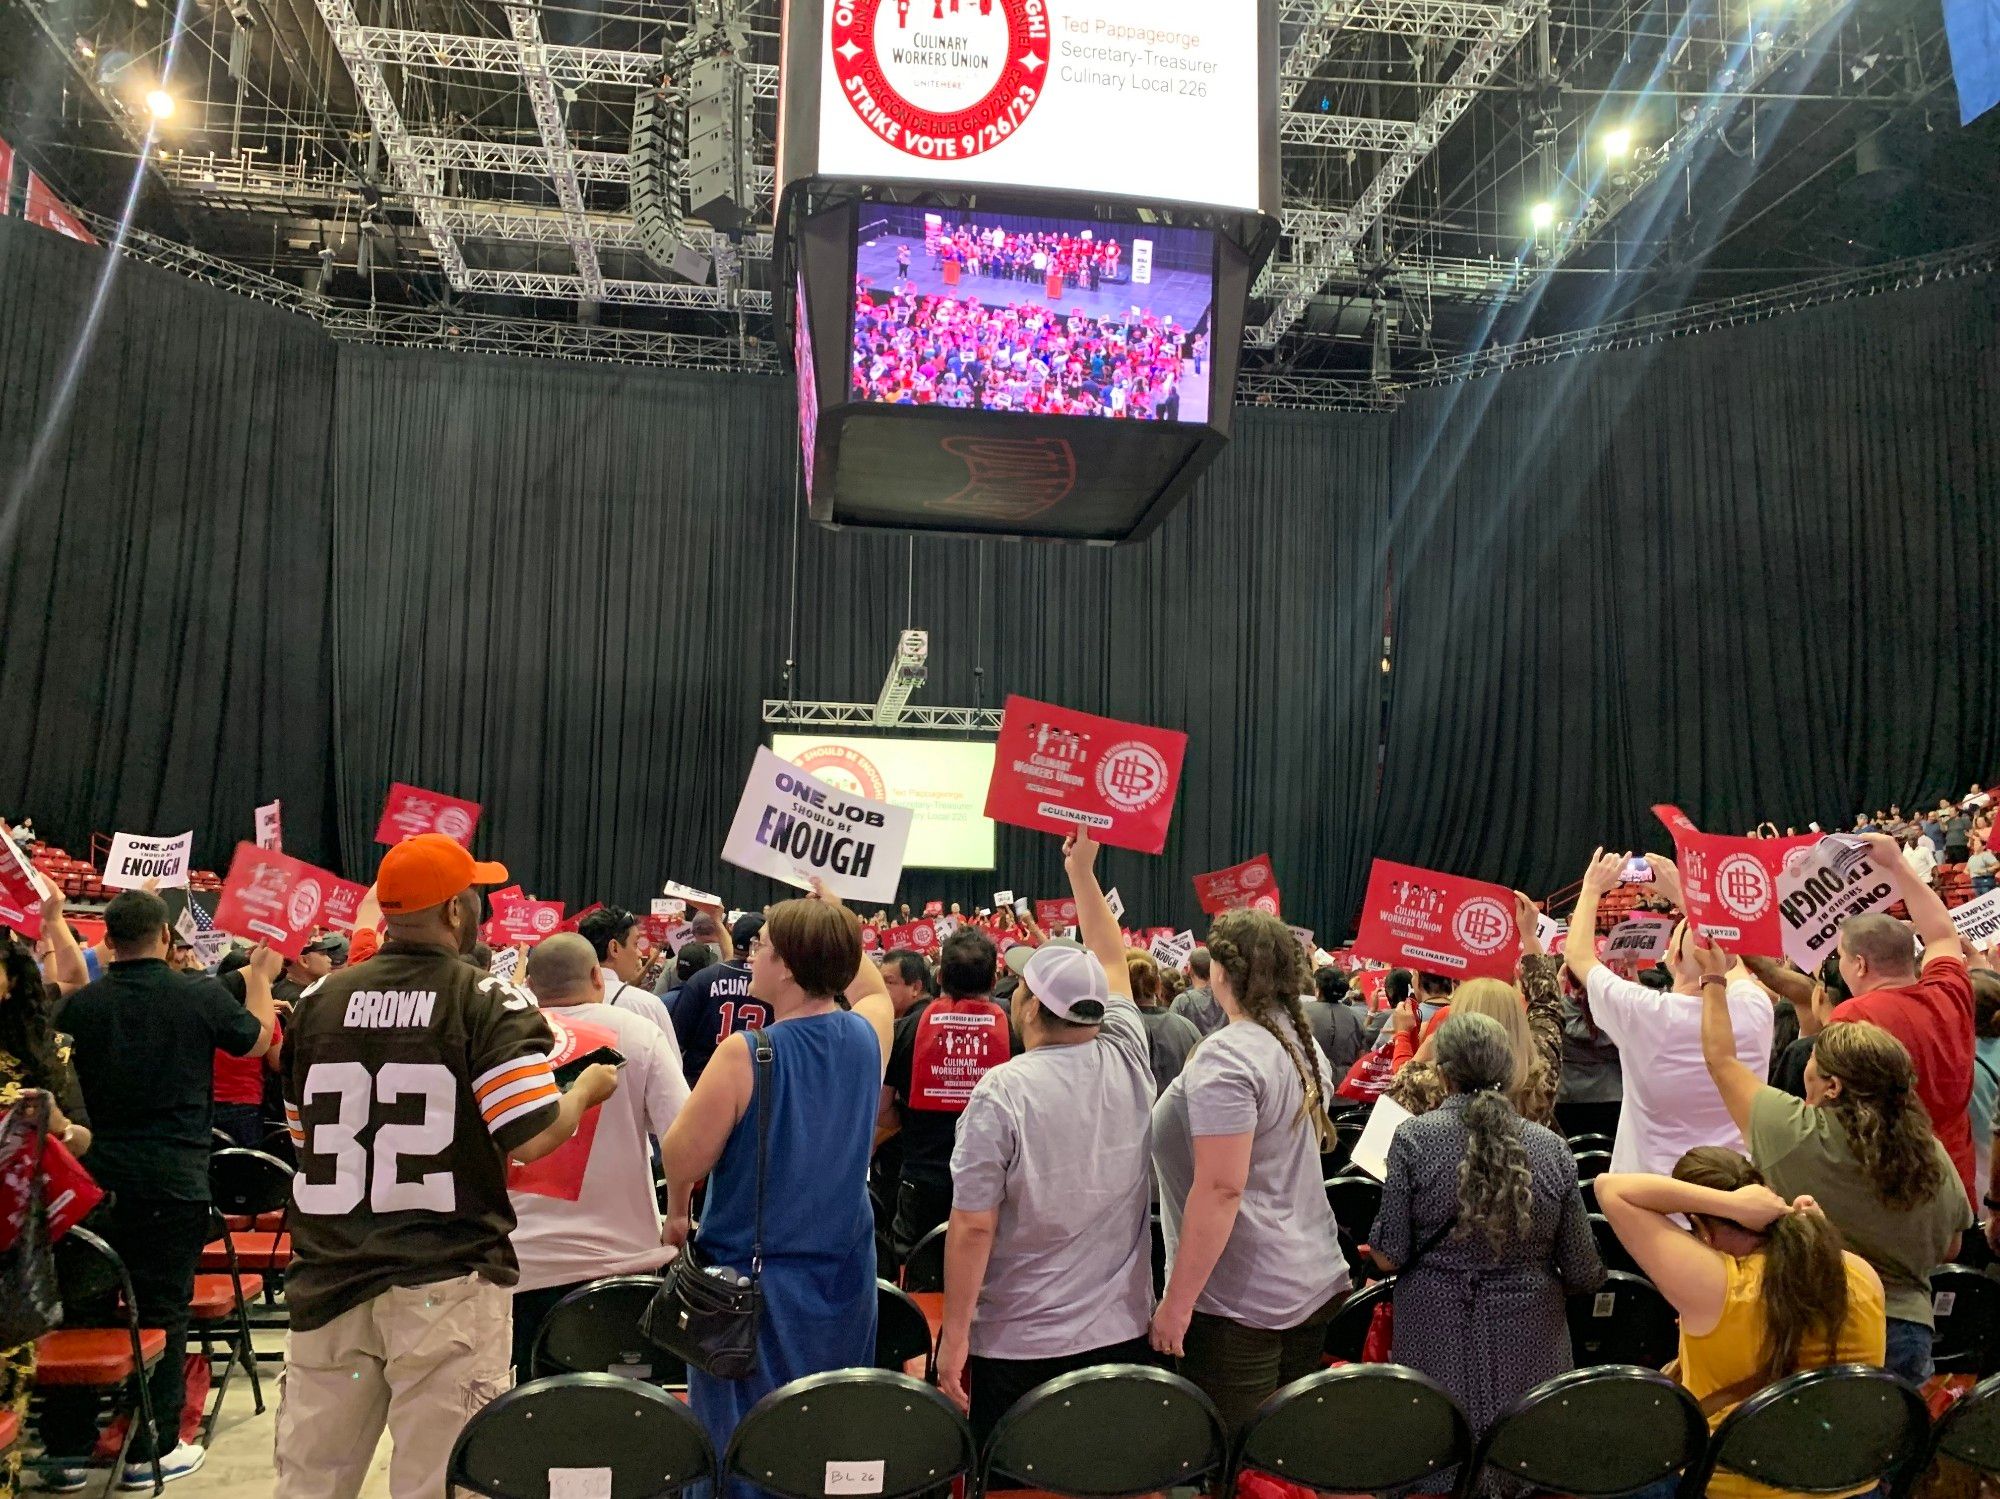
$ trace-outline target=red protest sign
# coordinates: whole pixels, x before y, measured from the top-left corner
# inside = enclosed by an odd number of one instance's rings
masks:
[[[1007,697],[985,807],[986,816],[999,822],[1063,833],[1083,826],[1101,843],[1156,854],[1162,850],[1170,821],[1187,738],[1183,733],[1105,718],[1018,696]]]
[[[347,932],[353,932],[361,903],[367,892],[368,887],[336,877],[333,881],[333,888],[328,891],[321,911],[321,925]]]
[[[1076,903],[1073,898],[1058,899],[1037,899],[1034,904],[1036,922],[1046,930],[1058,927],[1074,927],[1078,920]]]
[[[564,932],[577,932],[580,928],[581,922],[594,912],[604,909],[602,902],[593,902],[592,904],[563,920],[557,929]]]
[[[316,929],[326,924],[325,913],[329,895],[346,882],[324,870],[276,850],[261,849],[251,842],[237,844],[214,917],[216,928],[267,946],[289,958],[297,958]]]
[[[1512,892],[1505,887],[1378,859],[1373,862],[1353,953],[1460,979],[1476,977],[1511,979],[1521,948]]]
[[[1226,910],[1249,908],[1276,915],[1280,912],[1280,902],[1273,869],[1268,855],[1260,855],[1241,864],[1195,876],[1194,883],[1202,910],[1210,915]]]
[[[881,932],[874,926],[869,924],[863,924],[861,928],[861,940],[864,953],[873,954],[882,950]]]
[[[517,899],[495,906],[492,924],[506,945],[525,946],[532,945],[556,933],[562,925],[563,902]]]
[[[481,804],[397,782],[391,785],[375,836],[376,843],[394,845],[419,834],[438,832],[469,848],[482,809]]]
[[[39,939],[42,932],[42,896],[31,866],[12,839],[11,831],[0,827],[0,924],[12,928],[31,941]]]
[[[1678,807],[1661,803],[1652,809],[1673,834],[1688,922],[1699,932],[1729,945],[1734,951],[1775,958],[1786,956],[1778,908],[1778,879],[1793,851],[1817,846],[1819,834],[1769,839],[1702,833]]]

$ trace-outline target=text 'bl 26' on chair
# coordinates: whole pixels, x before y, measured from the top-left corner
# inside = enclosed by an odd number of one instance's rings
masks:
[[[1258,1471],[1324,1493],[1385,1493],[1461,1466],[1469,1457],[1471,1442],[1467,1421],[1451,1396],[1421,1372],[1400,1366],[1352,1364],[1307,1376],[1275,1392],[1241,1432],[1233,1477]]]
[[[1878,1366],[1850,1364],[1810,1370],[1789,1376],[1741,1402],[1714,1431],[1699,1479],[1682,1492],[1702,1494],[1718,1468],[1782,1489],[1811,1494],[1836,1494],[1888,1479],[1892,1485],[1919,1461],[1928,1433],[1928,1410],[1919,1391]]]
[[[497,1499],[549,1499],[553,1473],[584,1469],[592,1474],[596,1491],[617,1499],[660,1499],[715,1476],[714,1453],[698,1420],[682,1402],[651,1385],[611,1375],[584,1373],[536,1379],[502,1394],[470,1418],[455,1443],[447,1468],[447,1487]]]
[[[1543,1490],[1589,1499],[1627,1494],[1700,1465],[1708,1437],[1707,1421],[1689,1391],[1662,1373],[1642,1367],[1613,1365],[1574,1370],[1538,1384],[1487,1430],[1460,1485],[1461,1495],[1475,1493],[1481,1474],[1489,1470]]]
[[[1227,1465],[1228,1445],[1218,1412],[1206,1395],[1189,1381],[1163,1370],[1133,1364],[1112,1364],[1065,1374],[1032,1389],[1008,1410],[993,1431],[982,1460],[982,1490],[996,1473],[1038,1490],[1087,1499],[1120,1499],[1198,1484]]]
[[[725,1478],[741,1479],[787,1499],[817,1499],[830,1492],[864,1493],[884,1499],[903,1499],[947,1486],[973,1469],[974,1451],[970,1430],[956,1408],[935,1389],[902,1373],[875,1369],[852,1369],[808,1376],[788,1383],[762,1398],[741,1421],[731,1439],[723,1465]]]

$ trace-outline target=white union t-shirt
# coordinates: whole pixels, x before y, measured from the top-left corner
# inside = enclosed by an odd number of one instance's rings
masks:
[[[656,1025],[633,1011],[595,1004],[544,1007],[542,1014],[556,1033],[555,1063],[610,1045],[626,1057],[614,1097],[584,1115],[574,1136],[559,1149],[530,1165],[510,1164],[508,1186],[518,1223],[510,1239],[520,1265],[519,1292],[620,1274],[653,1272],[669,1257],[662,1244],[650,1139],[664,1135],[690,1094],[682,1069]]]

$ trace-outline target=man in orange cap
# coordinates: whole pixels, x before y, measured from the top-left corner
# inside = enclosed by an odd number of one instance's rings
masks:
[[[475,943],[482,903],[473,886],[507,881],[503,866],[480,862],[448,836],[426,833],[390,848],[375,884],[386,932],[378,955],[327,975],[300,996],[287,1040],[284,1081],[287,1121],[299,1160],[290,1225],[294,1255],[286,1286],[291,1318],[275,1443],[278,1499],[354,1499],[386,1423],[394,1442],[389,1484],[396,1499],[432,1499],[443,1490],[448,1454],[466,1417],[508,1384],[511,1289],[520,1274],[507,1238],[516,1224],[507,1189],[508,1160],[532,1162],[569,1140],[584,1113],[616,1091],[616,1070],[593,1065],[561,1092],[548,1063],[553,1035],[529,995],[463,961]]]

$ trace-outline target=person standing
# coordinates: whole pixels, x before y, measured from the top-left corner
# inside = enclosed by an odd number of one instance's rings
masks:
[[[1314,994],[1301,997],[1302,1010],[1315,1040],[1327,1059],[1336,1086],[1364,1050],[1362,1016],[1346,1001],[1349,990],[1347,977],[1336,967],[1328,963],[1313,974]]]
[[[556,1039],[552,1055],[560,1065],[605,1047],[621,1054],[618,1091],[597,1111],[593,1128],[583,1129],[544,1159],[512,1169],[507,1183],[517,1222],[509,1239],[521,1271],[513,1299],[513,1363],[517,1381],[534,1377],[530,1357],[541,1322],[562,1298],[594,1278],[656,1271],[668,1257],[652,1168],[652,1140],[663,1138],[689,1095],[678,1055],[656,1025],[635,1011],[613,1005],[591,941],[578,933],[559,933],[538,944],[528,956],[525,979]]]
[[[395,1499],[432,1499],[444,1490],[446,1461],[465,1419],[508,1386],[510,1304],[519,1269],[508,1239],[516,1221],[507,1190],[507,1161],[538,1162],[570,1139],[583,1115],[616,1092],[616,1070],[592,1065],[561,1093],[549,1066],[552,1032],[529,995],[465,961],[476,941],[482,905],[473,885],[503,883],[509,875],[442,834],[421,834],[387,850],[375,886],[387,933],[377,955],[314,983],[295,1008],[283,1074],[287,1123],[298,1160],[289,1224],[295,1256],[285,1281],[290,1320],[275,1437],[276,1499],[355,1499],[386,1424],[393,1441],[388,1487]]]
[[[728,932],[732,952],[721,961],[693,976],[680,991],[671,1017],[689,1088],[697,1086],[704,1069],[722,1042],[737,1031],[771,1024],[770,1007],[751,994],[751,969],[747,952],[762,929],[766,918],[757,912],[740,916]]]
[[[637,982],[647,963],[636,941],[638,917],[629,911],[607,906],[589,914],[579,925],[576,932],[590,944],[601,966],[605,1003],[641,1016],[662,1033],[679,1066],[679,1046],[666,1003]]]
[[[867,1193],[868,1160],[892,1028],[892,1009],[875,965],[863,960],[858,919],[821,890],[817,898],[782,901],[746,940],[750,996],[772,1023],[754,1022],[721,1039],[661,1148],[670,1194],[666,1237],[671,1246],[687,1244],[692,1186],[708,1178],[700,1232],[692,1247],[700,1262],[750,1274],[761,1238],[763,1303],[754,1373],[732,1381],[689,1368],[689,1403],[720,1453],[751,1406],[775,1388],[804,1375],[872,1363],[877,1309],[874,1217]],[[769,1048],[768,1070],[762,1077],[753,1058],[753,1041]],[[768,1147],[759,1166],[760,1113],[768,1117]],[[747,1499],[755,1490],[732,1480],[727,1495]]]
[[[103,977],[72,995],[56,1015],[56,1027],[72,1036],[72,1059],[95,1136],[90,1163],[91,1175],[113,1198],[102,1234],[127,1265],[142,1325],[164,1330],[168,1352],[147,1376],[154,1429],[136,1431],[122,1480],[127,1485],[152,1482],[152,1458],[158,1453],[162,1478],[176,1480],[200,1469],[206,1449],[179,1440],[189,1308],[199,1256],[209,1237],[211,1202],[208,1173],[215,1051],[257,1059],[270,1046],[276,1016],[271,986],[282,960],[266,947],[253,951],[241,1005],[212,979],[177,974],[166,961],[172,938],[165,901],[150,891],[127,889],[112,899],[104,913],[105,937],[112,959]],[[50,1392],[40,1425],[46,1455],[54,1461],[88,1455],[96,1441],[96,1401],[88,1392]]]
[[[1175,999],[1171,1007],[1173,1012],[1188,1019],[1204,1037],[1222,1028],[1229,1020],[1217,1002],[1210,986],[1211,956],[1207,947],[1197,946],[1189,955],[1189,966],[1192,982],[1190,988]]]
[[[1166,976],[1150,953],[1129,948],[1125,955],[1131,991],[1147,1033],[1156,1094],[1163,1092],[1181,1073],[1189,1055],[1202,1039],[1201,1033],[1187,1017],[1174,1012],[1165,998]]]
[[[982,1078],[960,1121],[952,1162],[953,1203],[946,1240],[944,1312],[938,1351],[938,1385],[967,1415],[980,1444],[1019,1396],[1058,1374],[1105,1363],[1151,1362],[1144,1339],[1152,1300],[1147,1137],[1154,1090],[1147,1036],[1131,998],[1121,933],[1094,871],[1098,845],[1079,832],[1063,846],[1084,945],[1064,941],[1010,948],[1006,962],[1018,979],[1011,1012],[1025,1044],[1024,1054]]]

